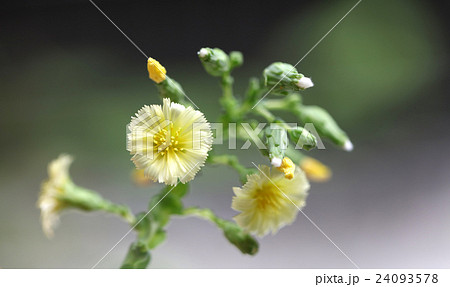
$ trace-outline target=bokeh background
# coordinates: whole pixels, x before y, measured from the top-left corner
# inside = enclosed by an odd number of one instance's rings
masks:
[[[313,78],[316,86],[304,92],[304,102],[325,106],[348,133],[355,145],[355,151],[347,153],[326,144],[327,150],[310,152],[334,169],[333,179],[326,183],[313,183],[304,212],[341,248],[362,268],[450,268],[450,133],[450,105],[448,75],[448,5],[444,1],[384,0],[376,1],[364,0],[298,66],[299,71]],[[11,1],[2,4],[0,14],[0,268],[90,268],[127,232],[128,226],[112,216],[66,212],[53,240],[48,240],[41,231],[36,203],[41,181],[46,178],[46,164],[64,151],[77,157],[70,173],[77,184],[96,190],[112,201],[129,204],[135,212],[146,209],[148,198],[162,188],[158,183],[146,188],[138,188],[129,180],[133,165],[125,148],[125,127],[131,117],[142,105],[160,102],[156,90],[148,78],[145,57],[87,0]],[[264,67],[275,61],[297,62],[357,1],[277,1],[273,2],[229,1],[201,2],[179,1],[96,1],[97,5],[148,55],[159,59],[212,122],[219,112],[217,101],[220,91],[217,80],[205,74],[195,54],[203,46],[243,51],[246,64],[235,72],[236,94],[243,94],[249,76],[260,75]],[[260,240],[260,253],[253,257],[243,255],[226,241],[219,230],[208,223],[197,219],[174,219],[169,227],[167,242],[153,252],[152,268],[352,268],[351,263],[317,230],[300,214],[296,223]],[[237,175],[228,168],[204,168],[193,184],[185,204],[211,208],[219,215],[231,219],[236,213],[230,209],[232,187],[239,184]],[[114,268],[119,266],[135,234],[131,234],[100,263],[99,268]],[[244,163],[266,163],[256,150],[238,153]]]

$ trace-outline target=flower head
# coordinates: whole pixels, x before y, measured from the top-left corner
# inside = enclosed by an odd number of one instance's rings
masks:
[[[166,78],[166,71],[165,67],[161,65],[158,61],[152,58],[149,58],[148,61],[147,66],[149,74],[149,78],[153,80],[154,82],[158,84],[165,80]]]
[[[301,169],[306,173],[307,178],[313,181],[322,182],[329,180],[331,176],[331,171],[327,166],[323,164],[319,161],[310,157],[307,157],[301,161],[300,165]]]
[[[234,217],[238,225],[247,231],[256,234],[261,237],[270,232],[274,234],[281,228],[286,225],[291,224],[295,219],[300,208],[304,207],[309,185],[304,173],[298,168],[295,169],[295,175],[293,179],[286,179],[284,174],[275,168],[271,169],[267,166],[259,166],[259,173],[247,176],[248,182],[241,188],[234,188],[235,197],[233,197],[232,208],[241,213]]]
[[[71,156],[63,154],[58,157],[57,159],[52,161],[48,166],[49,179],[43,182],[41,186],[41,192],[38,201],[38,206],[41,210],[41,221],[44,232],[48,237],[52,237],[54,229],[59,222],[59,212],[65,207],[65,203],[61,198],[65,192],[65,186],[71,182],[68,171],[73,159]]]
[[[112,203],[102,198],[101,195],[95,192],[78,186],[73,183],[69,175],[69,168],[73,160],[71,156],[63,154],[48,164],[48,170],[49,178],[41,184],[41,192],[37,204],[41,211],[41,219],[43,231],[48,237],[52,237],[54,229],[59,222],[60,214],[63,209],[75,208],[84,211],[94,211],[101,210],[115,213],[125,217],[129,215],[123,207]]]
[[[163,99],[163,106],[157,105],[145,106],[136,113],[135,117],[133,117],[129,126],[128,141],[128,149],[133,156],[132,159],[138,169],[144,169],[147,176],[154,181],[163,182],[170,185],[175,185],[179,179],[182,183],[190,181],[204,164],[212,144],[212,135],[210,125],[200,111],[196,111],[191,107],[186,107],[177,103],[172,102],[168,99]]]

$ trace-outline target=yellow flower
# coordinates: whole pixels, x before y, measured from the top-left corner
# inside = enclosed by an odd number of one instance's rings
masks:
[[[132,159],[138,169],[144,169],[147,176],[154,181],[163,182],[169,185],[175,185],[179,179],[182,183],[192,180],[203,165],[207,157],[212,144],[212,135],[210,125],[200,111],[196,111],[191,107],[186,107],[177,103],[172,102],[168,99],[163,99],[163,106],[157,105],[145,106],[136,113],[135,117],[132,118],[129,128],[127,148],[133,156]]]
[[[301,161],[300,164],[301,169],[306,173],[306,175],[310,180],[320,182],[328,181],[331,177],[331,171],[327,166],[323,164],[319,161],[310,157],[307,157]]]
[[[149,74],[149,78],[153,80],[156,83],[160,83],[166,79],[166,69],[156,60],[150,57],[148,60],[147,66]]]
[[[295,165],[290,158],[286,157],[284,157],[281,164],[277,169],[285,174],[285,178],[290,179],[294,178],[295,169],[296,169]]]
[[[38,201],[38,206],[41,210],[41,220],[43,231],[48,237],[52,237],[54,229],[59,222],[59,212],[65,207],[65,203],[60,198],[65,192],[65,185],[71,182],[68,171],[73,159],[70,155],[60,155],[57,159],[52,161],[48,166],[49,179],[42,183],[41,188],[41,192]]]
[[[295,175],[293,179],[287,179],[284,174],[276,169],[271,169],[267,166],[259,166],[259,173],[247,176],[247,183],[241,188],[233,188],[235,195],[232,202],[232,209],[242,212],[233,218],[237,224],[245,230],[261,237],[270,232],[274,234],[281,228],[286,225],[291,224],[295,219],[299,210],[305,205],[305,201],[308,194],[309,184],[303,172],[299,168],[295,169]]]

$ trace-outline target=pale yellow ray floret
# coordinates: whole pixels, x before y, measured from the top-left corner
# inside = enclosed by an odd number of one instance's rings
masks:
[[[286,225],[291,224],[295,219],[299,211],[305,204],[306,198],[308,194],[309,184],[302,169],[296,168],[292,179],[287,179],[284,173],[275,168],[271,168],[267,166],[260,166],[258,173],[247,176],[247,183],[241,188],[237,187],[233,188],[235,195],[232,202],[232,208],[241,213],[234,217],[234,219],[238,225],[248,232],[255,234],[261,237],[270,232],[274,234],[281,228]]]

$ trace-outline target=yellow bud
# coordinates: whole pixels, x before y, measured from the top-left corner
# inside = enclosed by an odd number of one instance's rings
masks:
[[[277,169],[285,174],[285,178],[290,179],[294,178],[295,166],[295,165],[290,158],[286,157],[284,157],[280,166],[281,167],[277,167]]]
[[[321,182],[328,181],[331,177],[332,172],[331,171],[328,167],[317,160],[309,157],[307,157],[301,161],[300,164],[301,169],[303,170],[308,178],[309,179],[313,181]]]
[[[166,76],[166,69],[156,60],[150,57],[148,60],[147,66],[149,74],[149,78],[151,79],[156,83],[160,83],[165,80]]]
[[[144,187],[152,184],[152,180],[148,177],[145,176],[145,173],[143,169],[134,169],[131,174],[132,182],[138,186]]]

